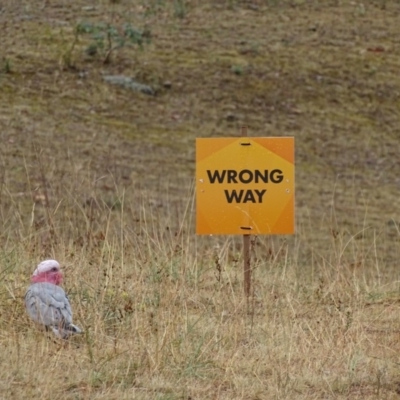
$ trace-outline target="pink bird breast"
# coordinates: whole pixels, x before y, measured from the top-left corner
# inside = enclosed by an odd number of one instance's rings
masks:
[[[62,282],[63,277],[62,273],[58,269],[54,268],[54,270],[46,271],[38,274],[31,277],[31,282],[34,283],[46,282],[51,283],[55,285],[60,285]]]

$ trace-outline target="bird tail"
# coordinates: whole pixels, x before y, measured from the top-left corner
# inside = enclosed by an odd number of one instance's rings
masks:
[[[80,334],[84,333],[80,328],[75,325],[71,324],[69,324],[69,325],[61,327],[57,327],[53,326],[51,328],[54,334],[58,337],[62,339],[68,339],[70,335],[76,334]]]
[[[75,325],[71,324],[69,324],[67,328],[67,330],[74,334],[79,334],[84,333],[80,328]]]

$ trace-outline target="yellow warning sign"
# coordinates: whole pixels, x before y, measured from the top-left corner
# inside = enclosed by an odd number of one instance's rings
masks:
[[[240,138],[197,138],[196,143],[196,228],[198,234],[294,234],[294,137],[268,137],[264,138],[254,137],[242,137]]]

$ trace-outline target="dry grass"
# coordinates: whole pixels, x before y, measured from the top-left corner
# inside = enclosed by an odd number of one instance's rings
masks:
[[[260,1],[197,1],[97,2],[93,7],[85,1],[6,1],[0,13],[0,122],[1,140],[0,219],[1,223],[0,328],[0,398],[125,399],[391,399],[400,398],[399,359],[399,278],[400,232],[399,167],[400,53],[397,27],[400,9],[397,1]],[[257,237],[252,244],[254,293],[249,304],[243,299],[241,237],[195,237],[193,183],[195,137],[237,135],[242,124],[247,124],[251,136],[293,135],[296,139],[296,235],[292,237]],[[38,261],[52,256],[66,267],[65,287],[73,304],[75,322],[87,332],[66,345],[51,341],[26,318],[22,299],[31,273]],[[71,52],[75,26],[82,21],[121,23],[128,21],[151,30],[152,42],[141,51],[126,48],[113,52],[111,64],[84,54],[89,38],[81,37]],[[121,90],[102,81],[102,74],[126,74],[158,89],[155,97]]]

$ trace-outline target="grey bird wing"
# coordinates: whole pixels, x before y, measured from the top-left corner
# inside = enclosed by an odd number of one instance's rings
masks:
[[[50,327],[65,327],[72,324],[72,310],[67,296],[61,287],[48,283],[44,282],[30,285],[25,296],[25,306],[30,317],[37,323]]]

